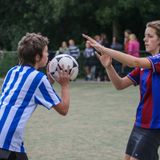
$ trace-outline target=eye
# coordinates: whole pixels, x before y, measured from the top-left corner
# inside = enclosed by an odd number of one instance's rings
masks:
[[[154,37],[152,35],[148,35],[149,39],[150,38]]]

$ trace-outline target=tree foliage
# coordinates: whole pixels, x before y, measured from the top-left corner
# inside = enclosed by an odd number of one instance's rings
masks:
[[[15,50],[17,46],[17,43],[22,36],[27,32],[40,32],[50,38],[50,49],[56,49],[62,40],[67,40],[70,38],[74,38],[78,43],[82,42],[81,34],[84,33],[95,34],[103,32],[107,33],[111,38],[112,34],[122,35],[124,29],[129,28],[135,32],[140,38],[142,37],[146,22],[160,18],[159,7],[160,5],[159,0],[103,0],[47,0],[37,0],[39,1],[31,0],[0,0],[0,47],[4,48],[8,50]]]

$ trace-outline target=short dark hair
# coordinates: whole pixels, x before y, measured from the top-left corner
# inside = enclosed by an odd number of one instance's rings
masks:
[[[129,29],[125,29],[124,32],[128,32],[126,33],[131,34],[133,32]]]
[[[19,41],[18,45],[18,49],[17,49],[18,51],[19,63],[23,65],[26,64],[36,65],[35,64],[35,58],[37,54],[42,58],[42,54],[43,50],[44,49],[47,44],[48,46],[49,41],[48,38],[43,36],[39,33],[35,34],[37,33],[26,33],[26,35],[22,37],[23,38]]]

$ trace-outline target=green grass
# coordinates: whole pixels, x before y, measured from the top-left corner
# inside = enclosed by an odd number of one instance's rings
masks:
[[[63,117],[53,110],[48,111],[40,105],[33,115],[28,124],[26,130],[25,139],[25,143],[27,150],[28,155],[30,160],[45,160],[43,159],[52,160],[104,160],[108,159],[113,160],[120,160],[123,158],[126,144],[129,135],[133,125],[136,107],[138,102],[138,87],[131,87],[128,89],[122,91],[118,91],[112,86],[110,82],[102,83],[77,81],[71,83],[71,102],[69,114],[65,117]],[[59,93],[60,89],[59,86],[56,83],[55,88]]]
[[[78,80],[70,84],[71,103],[69,113],[66,117],[59,115],[56,111],[52,110],[48,110],[39,105],[27,125],[25,135],[25,146],[30,160],[99,160],[122,160],[124,155],[126,144],[132,128],[134,120],[136,109],[139,99],[138,87],[131,87],[122,91],[118,91],[112,86],[111,82],[85,82],[82,80]],[[59,94],[60,90],[59,85],[55,84],[55,89]]]

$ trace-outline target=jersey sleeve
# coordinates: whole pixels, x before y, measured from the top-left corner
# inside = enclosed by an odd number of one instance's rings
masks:
[[[38,104],[42,105],[48,109],[50,109],[54,106],[55,106],[61,102],[61,100],[59,96],[58,96],[56,92],[51,85],[46,76],[44,76],[40,84],[37,89],[35,96],[35,100],[36,104]]]
[[[160,54],[158,54],[154,56],[149,56],[148,59],[151,63],[153,71],[154,72],[160,73]]]
[[[132,81],[133,81],[133,82],[135,86],[138,85],[139,85],[140,81],[140,68],[136,68],[126,76]]]

